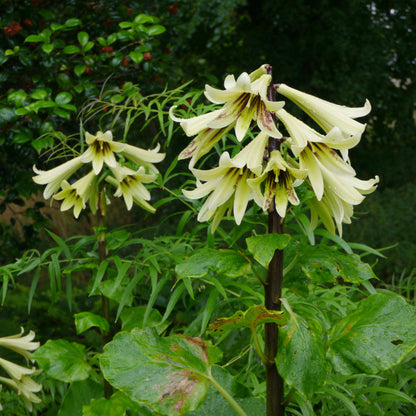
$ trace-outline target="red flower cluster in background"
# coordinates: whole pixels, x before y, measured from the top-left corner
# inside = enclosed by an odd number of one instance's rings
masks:
[[[19,22],[15,21],[13,21],[10,25],[6,26],[4,26],[4,33],[6,37],[12,37],[19,33],[22,29],[22,27]]]

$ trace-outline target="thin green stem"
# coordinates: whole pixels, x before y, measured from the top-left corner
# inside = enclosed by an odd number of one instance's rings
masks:
[[[260,357],[264,365],[267,365],[268,363],[266,355],[263,352],[260,346],[257,334],[256,328],[251,328],[252,332],[254,346],[256,351]]]
[[[232,406],[239,416],[248,416],[247,414],[236,401],[223,387],[223,386],[216,381],[211,375],[208,379],[208,380],[223,396],[230,404]]]

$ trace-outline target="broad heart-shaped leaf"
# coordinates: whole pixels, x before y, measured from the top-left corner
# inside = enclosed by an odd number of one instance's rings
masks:
[[[329,335],[329,344],[328,357],[337,371],[347,375],[358,373],[368,373],[373,374],[390,368],[396,365],[411,351],[416,347],[416,308],[405,301],[402,297],[392,294],[384,294],[378,293],[363,299],[356,310],[334,325]]]
[[[124,332],[119,333],[113,340],[105,346],[104,352],[100,357],[100,363],[104,376],[112,386],[121,390],[131,399],[141,404],[146,404],[155,411],[163,415],[183,415],[197,408],[206,396],[208,389],[210,369],[213,362],[219,359],[218,349],[210,346],[198,338],[193,338],[176,335],[165,337],[159,337],[154,329],[143,330],[133,329],[130,333]]]
[[[265,400],[257,397],[253,397],[249,388],[240,383],[230,374],[224,369],[224,368],[214,365],[212,368],[212,374],[214,378],[237,402],[249,416],[265,415],[266,404]],[[211,386],[207,395],[207,397],[203,404],[195,411],[188,413],[189,416],[232,416],[236,415],[236,411],[232,408],[230,404],[218,390]]]
[[[250,270],[250,261],[237,251],[226,249],[221,249],[217,250],[211,249],[204,249],[192,255],[184,262],[177,265],[175,270],[179,277],[187,277],[200,278],[206,275],[211,271],[231,277],[235,277],[247,274]]]
[[[92,369],[92,368],[85,358],[86,354],[86,347],[80,344],[60,339],[61,340],[50,340],[36,351],[31,357],[36,360],[39,365],[47,375],[57,380],[69,382],[87,379]]]
[[[109,324],[107,320],[103,317],[90,312],[82,312],[74,315],[75,321],[76,330],[77,334],[81,334],[92,327],[96,327],[100,328],[103,332],[107,332],[109,329]]]
[[[311,326],[306,320],[290,311],[290,318],[287,324],[279,328],[278,349],[276,360],[277,367],[280,374],[287,384],[309,397],[324,384],[327,372],[327,366],[321,334],[317,328]]]
[[[284,286],[289,287],[306,286],[309,279],[318,284],[327,283],[336,283],[338,277],[349,283],[361,283],[373,278],[377,278],[368,264],[362,261],[358,255],[354,254],[348,254],[334,247],[323,245],[318,245],[312,246],[305,244],[293,244],[293,247],[288,247],[288,255],[292,257],[297,255],[296,265],[285,275],[284,282]]]
[[[103,385],[95,382],[90,379],[87,379],[82,381],[78,381],[71,384],[69,388],[66,392],[62,403],[56,416],[82,416],[83,412],[83,405],[89,404],[92,399],[98,399],[104,395]]]
[[[274,254],[277,249],[282,250],[288,245],[291,239],[291,236],[287,234],[280,234],[275,233],[271,234],[267,234],[250,237],[246,239],[248,249],[253,256],[261,265],[267,269],[271,260],[272,260]]]
[[[285,317],[283,316],[283,312],[277,311],[270,311],[266,309],[264,305],[255,305],[244,311],[238,311],[230,317],[216,319],[209,327],[211,333],[219,333],[228,332],[234,329],[248,327],[254,330],[259,325],[266,323],[274,323],[281,325],[285,323]]]

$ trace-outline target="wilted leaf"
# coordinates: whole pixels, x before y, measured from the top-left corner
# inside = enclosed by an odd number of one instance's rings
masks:
[[[212,362],[219,358],[217,349],[208,345],[198,338],[193,338],[176,335],[168,337],[159,337],[154,329],[143,331],[135,329],[129,333],[121,332],[110,343],[105,346],[104,351],[100,358],[101,367],[105,378],[116,388],[120,389],[131,399],[139,403],[148,405],[155,411],[164,415],[182,415],[196,409],[205,397],[207,393],[209,372]]]
[[[383,294],[379,293],[368,297],[360,302],[359,306],[354,312],[335,324],[329,336],[330,345],[328,356],[336,370],[344,374],[366,373],[373,374],[390,368],[396,365],[411,351],[416,347],[416,308],[405,301],[402,297],[392,294]]]
[[[216,319],[209,327],[211,332],[227,332],[238,328],[249,327],[254,330],[259,325],[266,323],[274,323],[281,325],[285,322],[285,318],[283,316],[283,312],[277,311],[270,311],[266,309],[264,305],[255,305],[244,311],[237,311],[232,317]]]

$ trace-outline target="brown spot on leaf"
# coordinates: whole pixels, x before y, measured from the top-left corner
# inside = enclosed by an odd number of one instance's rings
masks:
[[[192,393],[199,382],[192,371],[184,369],[171,373],[167,377],[170,381],[162,387],[163,389],[158,399],[159,402],[162,402],[166,400],[170,400],[174,402],[174,406],[176,411],[180,413],[187,399]]]

